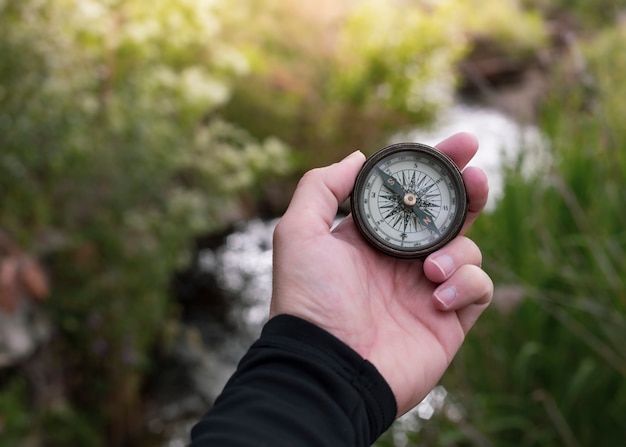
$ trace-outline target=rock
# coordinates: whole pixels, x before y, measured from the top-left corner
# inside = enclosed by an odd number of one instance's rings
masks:
[[[0,369],[16,365],[23,361],[33,354],[37,347],[48,341],[51,337],[52,327],[49,320],[38,307],[36,303],[30,300],[20,299],[16,308],[10,312],[0,310]]]
[[[38,347],[50,339],[52,328],[51,323],[37,303],[47,298],[49,294],[49,287],[48,280],[40,263],[35,259],[27,254],[10,238],[0,230],[0,368],[12,367],[19,364],[33,354]]]

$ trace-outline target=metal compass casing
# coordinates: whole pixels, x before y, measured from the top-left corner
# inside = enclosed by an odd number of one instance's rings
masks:
[[[368,242],[383,253],[400,258],[423,258],[442,247],[458,235],[465,221],[468,207],[466,190],[461,173],[453,161],[439,150],[421,143],[405,142],[387,146],[368,158],[357,177],[351,199],[351,210],[354,221],[359,231]]]

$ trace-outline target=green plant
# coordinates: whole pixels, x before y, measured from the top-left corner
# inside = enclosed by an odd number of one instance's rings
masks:
[[[2,385],[4,385],[0,391],[0,447],[9,447],[14,446],[28,435],[33,423],[33,418],[26,403],[27,399],[27,383],[21,378],[16,378]]]
[[[519,164],[506,170],[504,193],[495,210],[480,219],[472,234],[484,251],[484,266],[496,281],[496,297],[492,307],[477,324],[444,381],[458,406],[454,417],[442,412],[434,421],[447,429],[435,438],[439,445],[472,446],[550,446],[619,445],[624,438],[623,409],[626,404],[626,354],[623,343],[626,333],[626,285],[622,276],[626,266],[626,221],[623,182],[626,177],[626,160],[621,149],[626,143],[626,135],[620,123],[626,115],[626,108],[620,99],[626,92],[615,71],[626,60],[621,49],[626,41],[623,29],[614,29],[600,35],[583,48],[590,76],[596,81],[590,90],[567,70],[555,74],[553,89],[543,105],[541,126],[548,143],[549,157],[530,174],[521,168],[525,154],[521,154]]]
[[[574,17],[580,24],[589,29],[600,29],[615,25],[616,19],[626,6],[625,0],[601,0],[591,3],[584,0],[524,0],[525,4],[544,9],[548,15],[561,15]]]
[[[476,38],[501,43],[508,55],[524,56],[545,44],[546,29],[537,14],[525,11],[513,2],[448,0],[437,2],[414,0],[400,2],[355,0],[340,2],[327,0],[309,4],[268,0],[262,3],[248,2],[251,16],[246,27],[232,31],[240,46],[250,56],[252,71],[235,84],[233,98],[220,110],[229,120],[244,124],[255,136],[275,135],[288,142],[303,159],[304,168],[332,162],[357,147],[367,153],[383,145],[391,135],[407,128],[429,125],[436,114],[454,102],[459,72],[458,63],[469,53]]]
[[[504,169],[504,191],[494,210],[479,218],[471,233],[483,250],[484,266],[496,283],[495,301],[474,328],[443,381],[449,392],[443,407],[428,421],[420,420],[413,423],[417,429],[395,438],[391,432],[381,439],[379,445],[470,446],[553,446],[620,445],[624,438],[623,409],[626,405],[626,352],[623,341],[626,337],[626,284],[622,275],[626,268],[626,199],[623,193],[626,164],[623,149],[626,137],[622,124],[626,109],[622,100],[626,91],[620,79],[626,56],[621,49],[626,41],[624,30],[618,27],[599,34],[581,48],[587,72],[572,70],[567,59],[553,75],[550,93],[542,105],[540,125],[547,143],[541,162],[528,169],[535,147],[524,147],[516,163]],[[580,68],[580,59],[575,60],[576,67]],[[593,83],[580,81],[582,76]]]
[[[230,6],[220,2],[174,0],[113,2],[60,0],[46,2],[0,2],[0,55],[0,225],[30,251],[45,256],[52,281],[52,295],[47,306],[60,334],[53,347],[62,357],[68,392],[68,409],[63,414],[36,408],[50,421],[80,418],[85,424],[63,424],[57,434],[45,433],[50,442],[84,438],[88,433],[108,431],[110,445],[116,445],[135,432],[142,379],[150,367],[150,354],[164,320],[176,314],[168,295],[170,274],[186,260],[192,236],[224,226],[223,216],[234,211],[242,194],[255,194],[261,177],[282,175],[291,168],[287,147],[275,138],[254,139],[244,130],[217,118],[213,112],[229,98],[232,80],[247,70],[246,58],[223,36],[219,18],[229,14]],[[59,425],[51,422],[39,426],[52,431]]]

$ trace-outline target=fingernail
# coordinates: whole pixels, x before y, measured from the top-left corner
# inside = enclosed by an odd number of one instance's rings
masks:
[[[352,158],[359,157],[363,156],[362,152],[359,150],[357,150],[355,151],[344,158],[344,160],[347,160]]]
[[[451,286],[447,286],[442,288],[435,291],[433,296],[441,303],[444,308],[449,308],[453,304],[455,300],[457,295],[457,291],[455,287]]]
[[[445,254],[432,259],[433,264],[440,270],[444,278],[448,278],[454,271],[455,266],[453,258],[449,255]]]

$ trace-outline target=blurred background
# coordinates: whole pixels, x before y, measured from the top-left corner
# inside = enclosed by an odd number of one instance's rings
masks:
[[[439,386],[415,410],[400,420],[375,444],[380,447],[439,446],[618,446],[626,440],[626,80],[626,0],[357,0],[301,2],[281,0],[0,0],[0,446],[185,446],[190,426],[206,411],[265,318],[271,283],[271,233],[303,171],[336,161],[358,148],[369,154],[392,141],[415,140],[433,144],[456,130],[474,131],[483,146],[474,163],[488,171],[494,195],[470,234],[483,249],[484,267],[496,284],[495,302],[478,323]]]

